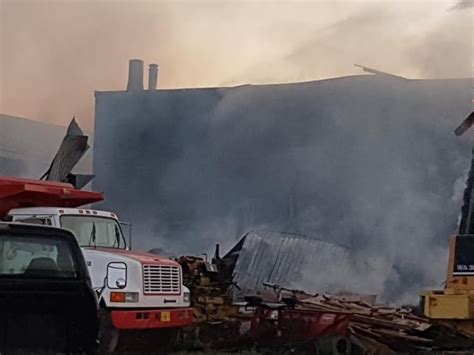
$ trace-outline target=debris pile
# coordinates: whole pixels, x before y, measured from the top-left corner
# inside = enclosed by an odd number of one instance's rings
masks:
[[[244,314],[240,313],[241,306],[233,303],[231,288],[233,284],[229,275],[225,271],[225,266],[219,263],[219,259],[214,258],[212,264],[202,258],[191,256],[183,256],[177,259],[182,268],[184,285],[191,290],[191,304],[193,308],[193,326],[188,329],[185,336],[188,347],[203,349],[219,349],[233,347],[240,341],[241,329],[242,324],[249,321],[251,314]],[[216,263],[220,266],[218,270]]]
[[[343,295],[309,294],[305,292],[268,283],[262,283],[263,288],[255,296],[265,302],[285,303],[290,309],[339,313],[349,315],[349,338],[354,347],[360,349],[360,353],[367,355],[443,351],[474,349],[474,341],[464,334],[448,326],[431,322],[426,318],[417,315],[410,307],[394,307],[375,304],[376,295]],[[199,257],[185,256],[177,259],[183,270],[184,283],[191,291],[191,303],[194,309],[194,323],[186,338],[195,347],[210,349],[234,348],[242,350],[251,346],[245,333],[254,314],[251,307],[244,307],[245,302],[235,303],[233,292],[247,293],[251,290],[241,290],[233,281],[235,263],[230,263],[224,258],[219,258],[218,251],[211,263]],[[289,298],[294,301],[288,303]]]
[[[447,326],[430,323],[428,319],[416,315],[412,309],[404,307],[395,308],[385,305],[379,305],[371,304],[361,298],[353,297],[348,298],[340,296],[317,295],[313,296],[308,295],[303,292],[294,292],[298,300],[297,308],[337,312],[342,312],[352,315],[349,328],[351,334],[350,338],[353,344],[360,348],[364,354],[372,354],[411,353],[417,351],[431,351],[473,349],[474,341],[467,336]]]
[[[181,264],[183,272],[183,283],[191,290],[191,301],[194,311],[194,322],[198,322],[211,321],[209,322],[228,320],[238,317],[239,307],[232,304],[232,296],[228,289],[233,283],[224,277],[222,272],[218,272],[215,264],[207,262],[203,258],[190,256],[183,256],[176,260]]]

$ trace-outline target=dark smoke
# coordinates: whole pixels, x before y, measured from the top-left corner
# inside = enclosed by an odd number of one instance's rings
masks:
[[[458,138],[451,132],[470,110],[472,81],[468,80],[409,81],[396,79],[363,76],[310,83],[275,86],[245,86],[228,89],[179,90],[137,94],[99,93],[97,97],[95,151],[96,188],[106,192],[106,208],[114,209],[135,225],[136,245],[144,249],[159,247],[179,253],[210,252],[216,242],[223,244],[223,250],[230,247],[246,230],[265,227],[270,230],[299,233],[346,245],[363,258],[375,257],[382,260],[380,279],[374,280],[373,291],[383,289],[386,299],[412,299],[424,287],[439,286],[446,275],[447,237],[455,231],[470,154],[468,137]]]
[[[472,8],[474,7],[474,1],[472,0],[460,0],[457,4],[452,7],[451,10],[463,10],[467,9]]]

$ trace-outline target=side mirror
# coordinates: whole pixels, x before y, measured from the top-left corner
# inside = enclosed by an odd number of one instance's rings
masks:
[[[127,265],[122,262],[110,262],[107,266],[107,278],[106,276],[107,284],[108,289],[122,289],[126,287],[127,283]]]

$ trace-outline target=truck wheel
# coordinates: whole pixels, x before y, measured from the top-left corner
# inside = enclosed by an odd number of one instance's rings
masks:
[[[109,354],[113,353],[116,349],[119,339],[119,330],[113,326],[110,311],[102,307],[99,311],[100,328],[99,333],[99,354]]]
[[[169,351],[176,345],[178,338],[179,333],[179,329],[177,328],[164,328],[166,329],[162,329],[155,332],[155,340],[157,340],[158,346],[165,351]]]
[[[124,331],[120,335],[120,343],[115,350],[127,353],[142,353],[159,354],[161,355],[166,354],[171,351],[176,342],[178,334],[178,329],[172,328],[167,328],[163,329],[153,329],[131,330]]]
[[[348,338],[343,336],[334,336],[330,337],[326,337],[319,339],[316,343],[318,351],[318,354],[323,355],[348,355],[352,354],[352,344]]]

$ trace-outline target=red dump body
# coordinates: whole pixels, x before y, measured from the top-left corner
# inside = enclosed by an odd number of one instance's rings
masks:
[[[44,181],[0,176],[0,220],[4,218],[9,211],[14,208],[33,207],[77,207],[99,201],[103,201],[103,194],[98,192],[84,191],[76,189],[70,184],[51,181]]]
[[[347,336],[350,318],[349,314],[333,312],[321,311],[302,309],[293,309],[285,307],[270,307],[265,305],[257,306],[251,325],[251,336],[259,342],[264,343],[280,344],[303,342],[312,342],[322,337]]]

